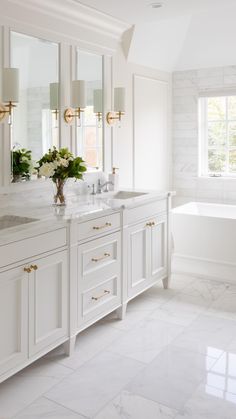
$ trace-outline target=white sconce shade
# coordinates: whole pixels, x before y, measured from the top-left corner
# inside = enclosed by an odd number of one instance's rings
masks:
[[[121,87],[118,87],[114,89],[114,111],[117,112],[125,112],[125,88]]]
[[[103,112],[103,97],[102,90],[100,89],[95,89],[93,93],[94,109],[94,113],[98,114]]]
[[[50,110],[58,110],[59,108],[59,83],[50,83]]]
[[[75,108],[85,109],[86,107],[87,102],[86,97],[86,82],[83,80],[76,80],[72,82],[72,107]]]
[[[15,68],[4,68],[3,70],[2,85],[3,99],[2,97],[3,102],[7,103],[8,102],[18,103],[19,101],[19,69]]]

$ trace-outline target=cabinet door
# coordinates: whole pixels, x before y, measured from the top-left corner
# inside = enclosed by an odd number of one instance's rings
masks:
[[[29,355],[31,356],[54,344],[63,337],[68,335],[68,273],[67,252],[63,251],[40,259],[31,264],[36,270],[33,269],[29,276]]]
[[[28,353],[28,347],[27,343],[28,337],[28,274],[24,272],[23,267],[12,269],[0,274],[0,376],[9,370],[20,365],[23,361],[27,359]]]
[[[135,295],[139,292],[145,287],[148,280],[148,262],[150,234],[150,230],[147,226],[145,221],[141,223],[128,228],[128,233],[127,237],[128,241],[128,281],[128,297],[131,297]]]
[[[162,216],[154,218],[152,227],[150,229],[151,233],[150,244],[150,249],[149,270],[149,277],[153,280],[157,279],[163,276],[167,270],[167,224],[165,216]]]

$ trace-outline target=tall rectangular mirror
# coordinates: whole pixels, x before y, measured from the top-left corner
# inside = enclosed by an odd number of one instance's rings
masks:
[[[11,31],[10,39],[11,61],[11,67],[19,68],[20,82],[20,89],[19,102],[14,111],[11,133],[12,155],[12,181],[15,182],[32,178],[33,173],[32,168],[27,172],[26,164],[22,168],[21,160],[25,161],[32,156],[31,167],[35,166],[35,164],[50,147],[54,146],[59,147],[59,49],[58,44],[34,37]],[[21,149],[26,149],[29,154],[22,155]]]
[[[78,154],[84,158],[87,164],[89,169],[98,168],[102,170],[103,168],[103,87],[103,59],[102,55],[95,54],[77,49],[77,80],[86,80],[87,98],[87,106],[81,117],[80,126],[77,126],[77,148]]]

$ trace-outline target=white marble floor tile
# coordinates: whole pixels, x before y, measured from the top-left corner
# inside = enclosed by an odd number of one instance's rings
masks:
[[[207,315],[201,315],[187,328],[174,340],[174,345],[190,350],[195,351],[208,355],[217,359],[223,354],[224,350],[227,350],[234,337],[236,334],[236,322],[231,320],[209,316]]]
[[[14,419],[45,419],[49,418],[52,419],[85,419],[85,417],[78,414],[59,405],[43,397],[34,402],[25,409],[18,414],[19,415],[14,416]]]
[[[126,356],[144,363],[149,363],[161,352],[163,348],[174,340],[183,331],[183,327],[175,325],[152,318],[152,314],[139,325],[139,327],[127,334],[107,348],[108,350],[121,355]]]
[[[7,419],[11,418],[34,401],[43,395],[47,391],[60,381],[55,378],[47,377],[31,376],[33,377],[25,376],[18,375],[15,376],[5,381],[4,383],[0,384],[0,419]]]
[[[192,395],[199,385],[207,377],[207,372],[215,362],[214,358],[207,357],[203,355],[170,345],[162,351],[151,364],[150,364],[125,388],[130,392],[152,400],[177,410],[181,409]]]
[[[102,410],[94,419],[174,419],[177,413],[177,411],[164,406],[152,401],[126,391],[123,391]]]
[[[219,316],[228,319],[236,320],[236,298],[235,293],[231,293],[230,291],[226,291],[222,296],[221,298],[214,302],[208,311],[210,315]]]
[[[18,373],[18,376],[29,377],[33,376],[36,377],[49,377],[57,379],[62,379],[64,378],[73,372],[73,369],[69,368],[54,361],[53,360],[52,358],[48,358],[44,357],[35,362],[34,363]]]
[[[107,352],[103,352],[91,360],[81,367],[74,373],[50,391],[45,394],[45,397],[65,407],[88,417],[94,416],[100,410],[118,394],[127,384],[135,376],[143,369],[144,365],[131,359]]]
[[[138,296],[129,302],[127,306],[127,312],[132,311],[140,312],[144,311],[148,311],[150,312],[154,310],[164,303],[162,302],[164,301],[153,298],[152,299],[149,293],[148,295],[145,291],[145,293]]]
[[[116,313],[114,312],[104,318],[102,321],[104,324],[109,325],[118,330],[126,332],[132,330],[137,327],[139,327],[139,325],[143,320],[145,318],[149,316],[150,312],[148,311],[141,311],[127,310],[125,318],[122,321],[118,319]]]
[[[91,359],[96,355],[102,351],[109,345],[114,341],[120,338],[124,335],[124,332],[112,327],[111,326],[101,321],[94,325],[84,331],[77,336],[75,348],[75,352],[69,357],[65,355],[63,347],[57,349],[53,351],[45,357],[52,359],[56,361],[62,365],[75,370]]]
[[[194,296],[201,298],[207,302],[214,303],[220,297],[229,289],[229,285],[226,283],[216,281],[204,280],[196,278],[194,281],[182,290],[183,294],[186,294]]]
[[[156,300],[159,304],[162,304],[170,300],[177,295],[180,291],[179,289],[175,289],[173,285],[173,288],[172,286],[168,289],[164,289],[162,285],[162,282],[158,283],[160,284],[155,285],[144,293],[151,298]]]
[[[172,274],[171,276],[169,285],[170,289],[177,291],[182,291],[188,286],[192,283],[196,281],[196,278],[192,276],[188,275],[180,274]]]
[[[186,404],[180,413],[176,417],[175,419],[235,419],[236,415],[236,401],[230,395],[222,393],[216,389],[212,388],[206,384],[201,384],[190,400]]]
[[[191,324],[200,314],[206,311],[209,306],[209,302],[203,300],[202,297],[189,295],[181,293],[177,295],[172,299],[160,307],[152,313],[152,317],[161,320],[173,323],[179,325],[183,326],[187,326]]]

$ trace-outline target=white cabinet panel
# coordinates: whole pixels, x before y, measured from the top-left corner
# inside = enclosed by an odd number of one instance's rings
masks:
[[[28,275],[24,272],[23,267],[20,267],[0,274],[0,357],[0,375],[17,366],[27,359],[28,353],[28,347],[27,343],[28,337]]]
[[[131,298],[150,286],[157,280],[162,277],[167,273],[167,240],[166,215],[160,215],[160,216],[147,219],[142,223],[129,227],[127,236],[128,244],[127,243],[128,249],[127,263],[128,267],[127,271],[128,285],[128,297]]]
[[[166,219],[161,219],[155,218],[154,221],[155,225],[152,226],[151,231],[151,241],[150,264],[150,277],[154,279],[156,275],[160,274],[164,274],[167,266],[167,246],[166,223]]]
[[[65,251],[37,260],[35,264],[39,269],[32,271],[29,275],[29,355],[31,356],[63,337],[67,335],[68,325],[67,323],[68,319],[68,283],[67,260],[67,252]]]
[[[148,271],[147,273],[148,265],[148,256],[149,248],[148,250],[149,242],[149,230],[147,229],[146,222],[144,222],[137,225],[133,226],[128,229],[128,292],[129,298],[137,293],[137,290],[142,289],[143,285],[147,281],[148,277]]]

